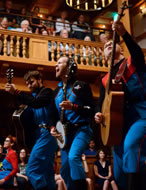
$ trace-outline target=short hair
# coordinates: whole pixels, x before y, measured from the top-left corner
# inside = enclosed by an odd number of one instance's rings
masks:
[[[21,28],[22,26],[25,22],[27,22],[29,26],[29,21],[27,20],[23,20],[21,23]]]
[[[15,143],[16,141],[16,137],[11,136],[13,135],[9,135],[5,138],[9,138],[11,143]]]
[[[31,79],[29,78],[34,78],[38,80],[41,79],[42,79],[42,74],[38,71],[28,71],[24,76],[24,80],[27,81]]]

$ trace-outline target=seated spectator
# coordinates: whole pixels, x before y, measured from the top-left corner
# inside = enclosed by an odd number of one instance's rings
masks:
[[[22,16],[17,16],[17,23],[20,27],[22,21],[24,20],[28,20],[26,9],[24,6],[21,10],[20,15]]]
[[[22,21],[20,26],[22,27],[20,28],[12,29],[12,30],[20,32],[32,33],[31,28],[29,26],[29,21],[28,20],[24,20]]]
[[[65,53],[68,57],[69,55],[69,46],[67,43],[64,48],[63,43],[60,43],[60,56],[63,56],[63,51],[65,47]],[[67,29],[63,29],[60,33],[60,37],[65,38],[69,38],[69,34]],[[72,54],[73,56],[74,53],[74,48],[73,44],[71,48]]]
[[[5,0],[4,3],[5,1],[4,8],[3,7],[0,11],[4,13],[2,14],[0,14],[0,17],[6,17],[8,20],[9,26],[13,27],[16,23],[16,17],[12,14],[17,13],[16,10],[12,9],[13,5],[12,0]]]
[[[16,181],[15,185],[19,184],[18,185],[19,190],[24,190],[26,189],[26,185],[28,182],[28,177],[26,175],[26,169],[28,160],[26,151],[25,149],[21,149],[19,155],[19,160],[18,158],[19,166],[19,172],[16,173]]]
[[[14,181],[14,177],[18,171],[18,160],[16,152],[12,149],[13,146],[15,142],[15,138],[10,135],[8,136],[7,136],[4,142],[4,148],[7,149],[7,153],[3,161],[2,162],[2,167],[0,171],[0,185],[6,184],[11,185],[13,185]]]
[[[66,11],[62,11],[60,17],[62,18],[58,18],[56,21],[56,35],[60,35],[60,32],[64,29],[66,29],[69,33],[71,30],[70,25],[68,20],[66,20],[67,16],[67,12]]]
[[[85,150],[84,154],[87,155],[96,155],[97,153],[95,146],[95,144],[94,140],[90,140],[89,146],[87,150]]]
[[[3,152],[3,147],[1,143],[0,146],[0,171],[2,167],[2,162],[5,156]]]
[[[109,40],[107,35],[105,33],[101,33],[99,36],[100,43],[101,42],[105,44],[108,40]],[[100,65],[102,65],[102,58],[103,50],[100,46],[99,51],[99,55]]]
[[[99,188],[103,188],[103,190],[108,190],[110,183],[111,185],[113,190],[118,190],[118,188],[112,176],[112,171],[111,166],[109,162],[109,161],[106,160],[106,155],[104,151],[105,150],[100,149],[99,151],[98,149],[97,156],[97,160],[94,164],[94,172],[96,179],[96,184],[97,184],[101,187]]]
[[[87,51],[85,47],[83,47],[83,61],[86,65],[86,57],[90,58],[89,59],[89,65],[92,65],[92,58],[91,60],[92,56],[91,58],[92,54],[92,51],[90,47],[89,46]],[[96,62],[96,57],[97,59],[96,54],[96,49],[95,48],[93,49],[94,63]],[[91,37],[89,36],[85,36],[84,41],[86,41],[90,42],[91,41]]]
[[[53,19],[53,17],[52,16],[48,16],[47,18],[48,19],[44,21],[43,26],[45,26],[47,31],[48,31],[48,34],[54,36],[55,36],[56,33],[54,24]]]
[[[83,166],[85,170],[85,172],[87,175],[89,171],[88,164],[87,163],[85,154],[82,154],[82,158]],[[91,178],[87,178],[86,176],[86,181],[88,188],[88,190],[92,190],[93,188],[93,183]]]
[[[39,16],[38,16],[40,8],[39,10],[39,7],[36,6],[33,11],[33,14],[31,18],[30,19],[30,23],[32,30],[33,33],[37,33],[38,31],[39,30],[40,30],[42,26],[40,20]]]
[[[93,34],[92,36],[91,31],[89,25],[85,22],[85,18],[84,15],[80,14],[82,15],[79,15],[78,20],[74,22],[73,23],[72,28],[73,32],[72,33],[72,37],[75,38],[79,39],[84,40],[85,36],[88,36],[86,35],[90,36],[91,40],[93,41],[94,39]]]
[[[6,30],[10,29],[8,26],[8,19],[5,17],[4,17],[1,22],[0,25],[0,29],[8,29]],[[4,37],[1,33],[0,35],[0,54],[3,54],[3,43]],[[10,40],[11,39],[7,38],[8,42],[7,40],[7,53],[9,56],[10,50]]]

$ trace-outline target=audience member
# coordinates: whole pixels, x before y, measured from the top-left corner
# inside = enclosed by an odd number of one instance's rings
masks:
[[[42,26],[40,22],[40,19],[38,15],[39,13],[39,7],[35,6],[37,7],[34,7],[33,14],[31,18],[30,16],[30,24],[32,28],[33,33],[38,33],[38,32]]]
[[[26,185],[28,182],[28,177],[26,175],[26,169],[28,160],[27,155],[27,153],[25,149],[21,149],[19,155],[19,161],[18,159],[19,163],[19,172],[16,173],[16,181],[18,185],[19,190],[24,190],[26,189]]]
[[[22,27],[20,28],[12,29],[12,30],[20,32],[32,33],[31,29],[29,25],[29,21],[27,20],[23,20],[20,25]]]
[[[91,40],[94,40],[93,35],[92,36],[91,31],[89,25],[85,22],[85,18],[84,15],[81,14],[80,16],[79,14],[78,21],[73,22],[72,28],[73,32],[72,33],[72,37],[79,39],[84,40],[85,36],[87,36],[87,35],[91,37]]]
[[[84,154],[87,155],[96,155],[97,153],[95,146],[95,143],[93,139],[91,140],[90,141],[89,146],[87,150],[85,150]]]
[[[67,16],[67,12],[66,11],[62,11],[60,17],[62,18],[58,18],[56,21],[56,34],[59,35],[60,35],[60,32],[64,29],[66,29],[69,33],[71,30],[70,25],[68,20],[66,20]]]
[[[29,20],[29,18],[27,16],[27,12],[25,7],[23,7],[20,12],[20,15],[22,16],[17,16],[17,23],[20,27],[22,21],[25,20]]]
[[[64,52],[63,53],[65,47],[65,53],[68,57],[69,55],[69,46],[67,43],[64,47],[63,43],[60,43],[60,56],[63,56]],[[69,34],[67,29],[63,29],[62,31],[61,29],[60,36],[63,38],[69,38]],[[74,53],[74,47],[72,44],[71,48],[72,56]]]
[[[118,190],[118,188],[112,176],[112,171],[110,162],[107,160],[106,159],[106,155],[104,150],[103,149],[99,149],[101,150],[98,150],[97,155],[97,160],[94,164],[94,172],[96,179],[96,184],[97,184],[102,188],[104,189],[102,190],[108,190],[109,185],[111,184],[113,190]]]
[[[16,24],[16,17],[12,14],[17,13],[16,10],[12,9],[13,5],[13,4],[12,0],[5,0],[4,3],[5,1],[4,5],[4,9],[3,7],[0,11],[4,13],[2,14],[1,12],[0,17],[7,17],[9,25],[9,26],[13,27],[12,26]]]
[[[3,152],[3,147],[1,143],[0,146],[0,169],[1,171],[2,163],[2,162],[5,156]]]
[[[87,163],[85,154],[82,154],[82,160],[84,169],[86,174],[88,174],[89,170],[88,165]],[[86,176],[86,181],[88,188],[86,189],[90,190],[93,190],[93,183],[91,178],[87,178]]]
[[[43,26],[45,26],[47,31],[49,35],[55,36],[56,33],[54,24],[53,19],[53,17],[49,15],[47,18],[48,19],[44,21]]]
[[[16,152],[12,149],[12,145],[13,146],[15,142],[15,138],[10,135],[8,136],[7,136],[4,142],[4,148],[7,149],[7,153],[3,161],[2,162],[2,166],[0,172],[0,185],[6,184],[11,185],[13,185],[14,179],[14,177],[18,171],[18,160]]]

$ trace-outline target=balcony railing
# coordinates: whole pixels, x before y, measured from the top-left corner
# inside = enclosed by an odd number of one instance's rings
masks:
[[[75,59],[78,64],[79,69],[88,70],[93,70],[107,72],[108,70],[108,65],[105,60],[103,52],[98,50],[103,48],[103,44],[99,42],[87,42],[82,40],[72,39],[67,39],[59,37],[47,36],[18,32],[10,30],[0,30],[0,48],[1,46],[0,55],[0,60],[5,60],[15,62],[22,62],[28,64],[35,64],[47,66],[54,66],[56,62],[61,55],[67,55]]]

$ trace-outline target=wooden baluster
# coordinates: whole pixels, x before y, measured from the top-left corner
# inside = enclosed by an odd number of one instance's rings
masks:
[[[67,55],[66,54],[66,43],[62,43],[63,47],[62,52],[63,52],[63,56]]]
[[[68,54],[69,52],[69,57],[72,58],[72,44],[69,43],[68,45],[69,47],[69,51]]]
[[[75,62],[78,63],[78,45],[76,43],[74,46],[74,50]]]
[[[26,37],[23,37],[22,50],[23,59],[24,58],[26,58]]]
[[[96,55],[95,54],[94,49],[95,49],[92,45],[91,50],[91,65],[95,65],[95,59],[94,59]]]
[[[106,64],[105,60],[104,51],[102,51],[102,64],[104,68],[105,66],[105,62]]]
[[[14,43],[13,42],[14,36],[10,36],[10,56],[13,56],[14,47]]]
[[[53,41],[51,41],[51,61],[54,61],[54,57],[55,47],[54,46],[55,42]]]
[[[19,57],[20,49],[20,40],[19,42],[20,38],[19,36],[15,37],[17,38],[16,47],[16,57]]]
[[[80,45],[80,60],[82,66],[83,64],[83,45]]]
[[[4,56],[8,55],[7,54],[7,39],[8,35],[4,35],[4,51],[3,49],[4,53]]]
[[[60,44],[61,43],[57,42],[57,61],[59,59],[60,55]]]
[[[90,55],[91,57],[90,50],[91,50],[89,46],[86,46],[86,65],[90,65],[90,61],[89,63],[90,59]]]
[[[100,64],[100,59],[99,48],[97,49],[96,47],[96,51],[97,61],[97,66],[101,65]]]

